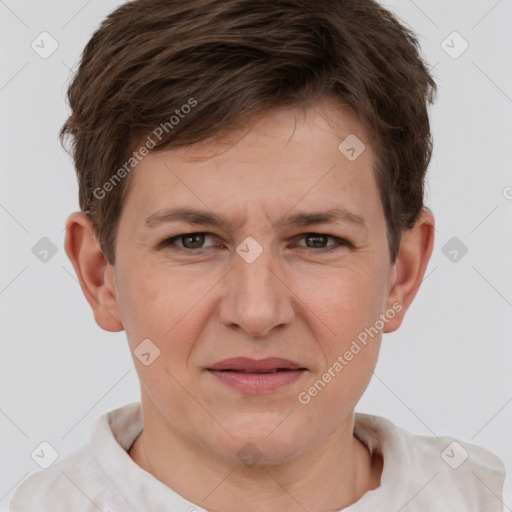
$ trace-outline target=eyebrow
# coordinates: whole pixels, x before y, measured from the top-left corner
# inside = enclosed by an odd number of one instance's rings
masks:
[[[215,213],[186,207],[179,207],[161,210],[151,215],[145,219],[145,225],[150,228],[155,227],[164,223],[181,222],[200,225],[205,225],[218,228],[226,228],[233,230],[240,227],[241,223],[236,223],[223,218]],[[280,228],[295,227],[304,227],[317,224],[330,223],[334,223],[351,224],[363,229],[367,230],[367,224],[365,219],[361,216],[351,212],[344,208],[335,208],[324,211],[316,212],[301,212],[290,215],[286,215],[277,222],[274,227]]]

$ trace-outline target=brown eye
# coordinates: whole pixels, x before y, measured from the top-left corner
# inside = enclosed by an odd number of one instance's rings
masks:
[[[184,247],[190,249],[197,249],[201,247],[204,242],[205,235],[200,233],[195,234],[191,234],[183,235],[179,238]]]
[[[326,235],[314,234],[305,234],[304,237],[307,246],[313,248],[325,248],[326,246],[327,241],[330,237]]]
[[[300,241],[304,241],[306,245],[305,246],[301,244],[298,246],[307,249],[315,249],[327,251],[335,250],[340,248],[344,246],[353,248],[353,245],[348,241],[344,239],[337,237],[329,235],[316,233],[301,234]],[[335,242],[328,244],[329,239]]]
[[[160,248],[167,247],[174,248],[178,250],[193,250],[204,249],[212,246],[203,246],[205,240],[209,235],[206,233],[188,233],[169,238],[161,242],[159,245]]]

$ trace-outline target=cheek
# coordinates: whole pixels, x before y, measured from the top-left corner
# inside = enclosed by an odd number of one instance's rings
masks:
[[[189,374],[189,361],[195,345],[205,327],[206,322],[212,313],[212,301],[215,279],[208,279],[207,275],[199,276],[197,272],[192,273],[187,269],[167,269],[154,266],[145,272],[139,271],[131,275],[125,281],[121,291],[123,295],[122,321],[128,325],[127,336],[132,353],[143,340],[149,339],[157,346],[160,352],[159,356],[149,368],[144,368],[135,361],[142,373],[141,378],[149,382],[155,373],[160,374],[166,372],[174,376],[182,383],[188,382],[193,376]],[[147,369],[152,369],[148,374]]]
[[[342,269],[330,275],[330,279],[325,281],[323,286],[315,288],[309,287],[308,304],[320,321],[316,337],[323,353],[321,366],[312,378],[311,383],[314,387],[311,392],[320,395],[317,405],[324,404],[327,408],[338,407],[342,404],[355,405],[370,381],[377,360],[380,347],[381,329],[374,328],[381,315],[385,296],[385,280],[381,269],[376,264]],[[343,406],[338,412],[342,415],[344,410]]]
[[[361,330],[374,324],[382,310],[385,298],[385,280],[376,267],[365,266],[360,268],[355,267],[335,270],[324,276],[316,276],[315,280],[304,280],[300,296],[306,298],[304,302],[313,312],[320,317],[333,336],[346,340],[357,335]]]
[[[194,306],[210,287],[205,280],[199,280],[185,270],[178,268],[171,269],[156,265],[133,265],[137,269],[125,273],[122,281],[123,285],[119,288],[121,309],[121,314],[137,331],[146,330],[159,338],[168,336],[174,329],[178,328],[180,319],[186,320],[187,313],[192,312]]]

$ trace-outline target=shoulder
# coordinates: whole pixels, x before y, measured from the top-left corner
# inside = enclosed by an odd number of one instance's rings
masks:
[[[10,512],[54,512],[62,510],[77,512],[96,512],[100,510],[107,512],[113,509],[126,511],[131,510],[117,488],[118,482],[117,477],[131,462],[126,450],[142,427],[140,403],[132,403],[114,410],[97,418],[87,444],[71,453],[47,469],[31,475],[15,490],[10,506]]]
[[[83,477],[81,473],[91,466],[90,454],[85,446],[69,455],[49,468],[30,475],[16,490],[11,502],[11,512],[25,512],[34,511],[39,508],[41,510],[48,510],[52,507],[58,509],[64,506],[74,507],[78,510],[89,510],[83,508],[80,486],[83,486]]]
[[[357,415],[355,434],[368,440],[371,448],[377,449],[383,453],[385,466],[387,458],[388,463],[395,471],[400,473],[400,481],[388,473],[384,466],[382,485],[395,486],[402,491],[404,497],[414,497],[406,507],[403,512],[450,509],[471,512],[502,512],[503,489],[505,478],[505,468],[503,462],[495,454],[480,446],[462,441],[450,436],[426,436],[416,435],[398,427],[386,419],[367,415]]]
[[[103,507],[117,499],[109,481],[104,475],[90,447],[85,445],[49,468],[31,475],[16,489],[10,504],[10,512],[53,512],[61,510],[72,510],[76,512],[95,512],[99,510],[110,510]],[[122,510],[127,510],[125,503]]]
[[[98,419],[95,430],[89,442],[46,469],[30,475],[14,492],[10,505],[10,512],[54,512],[61,511],[86,512],[110,512],[114,510],[121,510],[125,512],[132,510],[117,488],[115,478],[116,472],[109,471],[105,464],[107,459],[115,461],[116,450],[126,457],[121,461],[126,464],[127,457],[121,446],[113,446],[111,441],[102,430],[106,428],[106,422],[114,415],[110,413]]]
[[[508,512],[511,510],[512,502],[512,467],[507,464],[506,467],[506,476],[503,493],[503,499],[504,505],[503,512]]]

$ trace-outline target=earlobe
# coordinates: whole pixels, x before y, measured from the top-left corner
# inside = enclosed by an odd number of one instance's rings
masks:
[[[403,232],[399,252],[393,269],[392,280],[389,293],[386,302],[386,309],[392,308],[398,313],[388,322],[383,332],[392,332],[399,328],[403,320],[406,311],[412,302],[418,291],[424,276],[433,249],[435,220],[431,212],[425,207],[416,223],[410,230]]]
[[[121,319],[118,306],[112,268],[108,263],[97,241],[92,223],[83,212],[75,212],[69,216],[66,222],[65,250],[74,268],[84,295],[92,309],[96,323],[104,330],[115,332],[123,330]]]

